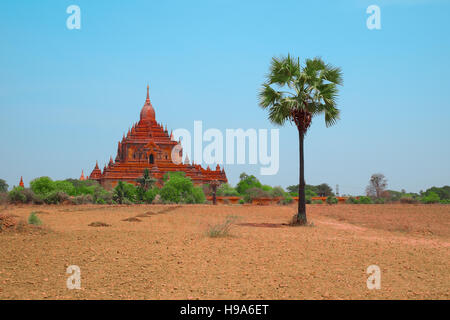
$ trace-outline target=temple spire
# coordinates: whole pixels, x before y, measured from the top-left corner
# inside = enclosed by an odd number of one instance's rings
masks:
[[[146,104],[150,103],[149,92],[149,85],[147,85],[147,93],[146,100]]]
[[[19,186],[23,188],[24,188],[23,176],[22,178],[22,175],[19,183]]]

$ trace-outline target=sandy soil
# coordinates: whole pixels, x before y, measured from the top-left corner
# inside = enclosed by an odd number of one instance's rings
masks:
[[[0,299],[440,299],[450,299],[450,205],[308,205],[309,220],[315,225],[306,227],[291,227],[284,225],[295,211],[294,207],[277,206],[145,205],[125,206],[12,206],[3,211],[24,220],[35,210],[45,226],[40,232],[16,232],[8,231],[0,233]],[[229,237],[209,238],[206,231],[213,225],[224,222],[228,215],[237,216]],[[367,266],[376,264],[381,268],[381,290],[367,290]],[[81,270],[81,290],[68,290],[66,268],[70,265],[78,265]],[[100,221],[110,226],[88,226]]]

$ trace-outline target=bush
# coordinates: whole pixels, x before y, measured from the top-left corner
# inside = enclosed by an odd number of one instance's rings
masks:
[[[32,212],[28,218],[28,224],[37,225],[41,225],[42,223],[42,222],[36,214],[35,212]]]
[[[186,177],[184,172],[172,172],[164,176],[166,181],[160,192],[161,198],[165,203],[204,203],[206,199],[201,187],[194,187],[191,179]]]
[[[30,182],[30,186],[33,192],[38,195],[43,196],[47,195],[51,192],[56,190],[56,186],[52,179],[44,176],[45,177],[40,177],[35,179]]]
[[[239,202],[239,204],[244,204],[245,203],[244,199],[240,199]]]
[[[143,201],[150,204],[154,201],[156,197],[159,193],[160,191],[159,189],[155,187],[150,189],[145,192],[143,197]]]
[[[360,197],[358,202],[361,204],[372,204],[372,201],[370,197],[366,196],[362,196]]]
[[[426,196],[422,198],[422,202],[426,204],[437,203],[440,201],[439,195],[435,192],[431,191],[432,192],[428,192]]]
[[[236,188],[237,192],[242,195],[246,193],[248,189],[255,188],[261,189],[262,188],[262,184],[260,182],[255,176],[251,175],[250,176],[243,172],[240,176],[240,180],[237,185]]]
[[[53,185],[54,189],[54,190],[63,192],[68,195],[75,195],[75,188],[73,184],[66,180],[62,181],[54,181]]]
[[[353,197],[349,197],[346,201],[347,204],[359,204],[359,203],[358,199],[357,199]]]
[[[386,199],[382,198],[377,198],[379,199],[375,199],[374,202],[376,204],[384,204],[386,203]]]
[[[293,199],[287,192],[284,197],[280,202],[282,205],[288,205],[292,203],[293,201]]]
[[[267,198],[271,196],[271,194],[270,193],[259,188],[250,188],[246,190],[244,197],[244,201],[248,203],[250,203],[253,199],[258,198]]]
[[[128,204],[132,203],[136,201],[136,194],[137,196],[136,188],[135,186],[129,183],[121,181],[119,181],[117,185],[114,189],[113,198],[113,200],[119,203],[120,204],[125,203],[123,204]]]
[[[443,204],[450,204],[450,199],[443,199],[445,200],[440,200],[440,203]]]
[[[270,190],[270,195],[275,198],[280,197],[285,197],[285,193],[286,194],[282,187],[278,186],[276,186]],[[291,197],[290,197],[291,199],[293,198]]]
[[[113,200],[113,192],[111,192],[102,188],[102,187],[98,185],[99,186],[94,186],[94,191],[92,195],[91,195],[93,199],[93,202],[99,204],[112,204]]]
[[[219,196],[238,196],[239,194],[236,189],[232,187],[227,183],[223,183],[217,188],[216,195]]]
[[[86,195],[81,195],[69,198],[71,199],[69,200],[73,203],[71,204],[79,205],[84,204],[88,204],[93,203],[93,196],[89,194],[84,194]]]
[[[19,187],[14,187],[8,194],[9,201],[16,204],[19,203],[28,203],[28,200],[23,187],[17,186]]]
[[[5,193],[9,192],[8,191],[8,187],[9,187],[5,180],[1,179],[0,180],[0,194]]]
[[[338,202],[337,198],[334,198],[336,197],[330,195],[330,196],[327,197],[326,202],[330,205],[339,203]]]
[[[227,216],[225,222],[223,223],[214,225],[209,227],[207,231],[207,236],[212,238],[223,237],[229,236],[229,233],[232,225],[237,218],[236,216]]]
[[[74,196],[86,195],[87,194],[94,195],[94,194],[99,188],[103,189],[97,181],[93,180],[84,180],[70,179],[66,179],[65,182],[68,182],[72,184],[74,188],[69,195]]]
[[[193,198],[194,202],[192,203],[205,203],[206,199],[205,195],[201,187],[194,187],[193,192]]]
[[[65,193],[61,191],[54,190],[43,197],[43,201],[47,204],[58,204],[63,202],[69,199],[69,196]]]

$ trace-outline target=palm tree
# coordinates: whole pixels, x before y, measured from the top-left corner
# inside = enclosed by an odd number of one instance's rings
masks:
[[[146,191],[150,188],[158,181],[151,176],[148,168],[145,168],[143,175],[143,176],[140,177],[136,179],[136,181],[143,190]]]
[[[298,59],[292,59],[289,54],[287,57],[273,58],[267,80],[263,85],[259,95],[260,107],[269,110],[269,120],[276,125],[284,125],[286,121],[292,122],[297,126],[299,138],[299,192],[298,211],[294,219],[294,224],[307,224],[305,194],[304,163],[304,139],[313,117],[324,113],[325,123],[327,127],[335,124],[339,118],[339,109],[336,108],[338,92],[338,86],[343,84],[341,69],[324,63],[321,58],[307,59],[303,67]],[[272,85],[276,86],[275,90]]]

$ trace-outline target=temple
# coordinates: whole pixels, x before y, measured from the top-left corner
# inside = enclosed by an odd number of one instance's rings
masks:
[[[186,176],[192,179],[194,185],[201,185],[209,182],[215,180],[222,183],[227,182],[227,178],[224,169],[217,165],[214,171],[208,166],[206,170],[199,165],[190,162],[186,155],[184,163],[181,161],[183,154],[181,144],[173,139],[172,133],[168,134],[167,125],[165,128],[155,120],[155,111],[150,101],[149,94],[149,86],[147,86],[147,95],[145,103],[141,110],[139,122],[133,125],[126,135],[124,134],[122,140],[118,142],[117,155],[114,161],[111,157],[108,164],[101,170],[97,162],[94,169],[88,178],[97,181],[104,187],[109,189],[114,187],[119,181],[123,181],[136,184],[136,179],[142,176],[145,169],[148,168],[152,176],[158,180],[157,185],[163,186],[163,176],[168,172],[180,171],[185,172]],[[173,152],[173,148],[178,145],[177,149]],[[173,153],[177,159],[172,159]]]

